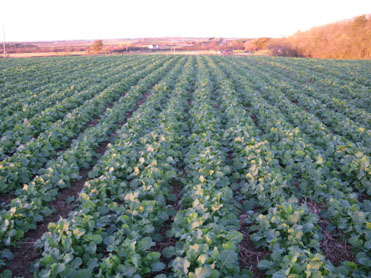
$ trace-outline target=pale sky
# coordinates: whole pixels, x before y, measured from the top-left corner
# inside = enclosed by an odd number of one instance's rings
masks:
[[[195,37],[236,37],[249,38],[266,36],[271,37],[279,37],[288,36],[299,30],[306,30],[313,27],[365,14],[371,13],[371,0],[264,0],[246,1],[228,0],[223,1],[213,0],[120,0],[66,0],[62,1],[48,0],[0,0],[0,23],[5,25],[6,41],[72,40],[81,39],[110,39],[148,37],[167,37],[172,36]],[[2,41],[2,27],[0,31]]]

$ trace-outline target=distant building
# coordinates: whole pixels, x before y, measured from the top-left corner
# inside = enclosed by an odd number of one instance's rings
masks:
[[[152,44],[148,46],[148,49],[152,50],[157,49],[160,47],[157,45],[152,45]]]

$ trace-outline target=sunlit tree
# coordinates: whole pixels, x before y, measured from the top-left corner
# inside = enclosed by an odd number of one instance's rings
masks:
[[[102,50],[103,46],[103,41],[101,40],[98,40],[94,41],[94,42],[92,46],[92,50],[94,53],[98,53]]]

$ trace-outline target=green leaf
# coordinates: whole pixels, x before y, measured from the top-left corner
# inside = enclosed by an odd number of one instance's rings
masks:
[[[135,274],[136,270],[137,269],[133,266],[129,265],[120,265],[119,268],[120,273],[124,276],[127,277],[131,277]]]
[[[252,278],[254,277],[252,272],[247,269],[243,269],[241,272],[241,274],[240,278]]]
[[[287,274],[286,276],[285,273],[281,273],[285,271],[284,270],[282,271],[280,271],[273,274],[272,278],[287,278]]]
[[[69,262],[73,260],[74,257],[72,252],[65,254],[64,259],[64,263],[68,264]]]
[[[219,258],[219,259],[221,263],[221,268],[219,269],[223,269],[223,267],[227,268],[228,269],[233,268],[237,259],[237,254],[232,250],[224,250],[220,253]]]
[[[348,269],[356,270],[358,267],[356,263],[349,261],[345,261],[344,264]]]
[[[1,275],[2,278],[12,278],[12,272],[9,270],[5,270]]]
[[[269,269],[271,266],[272,268],[273,262],[267,260],[263,260],[258,263],[258,268],[262,270],[267,269]]]
[[[162,254],[165,258],[169,259],[175,255],[175,248],[173,246],[169,246],[171,247],[164,248],[162,252]]]
[[[96,258],[93,258],[89,259],[89,260],[87,264],[88,269],[91,270],[98,266],[98,259]]]
[[[64,263],[61,263],[57,264],[55,268],[56,274],[63,272],[65,269],[66,268]]]
[[[82,259],[80,257],[76,257],[72,262],[71,265],[76,269],[77,269],[81,266],[82,262]]]
[[[138,268],[139,268],[140,263],[141,259],[141,258],[139,254],[135,254],[131,257],[131,261],[137,269]]]
[[[77,271],[77,275],[73,276],[75,277],[84,278],[90,278],[91,276],[91,272],[89,270],[85,269],[80,269],[82,270]]]
[[[219,271],[218,271],[214,269],[211,271],[211,273],[209,277],[210,278],[219,278],[220,276],[220,275]]]
[[[361,264],[367,267],[370,267],[371,266],[371,262],[370,258],[366,255],[367,254],[363,252],[359,252],[356,256],[356,260]]]
[[[165,174],[165,176],[167,179],[176,178],[177,176],[176,172],[174,171],[167,171]]]
[[[349,272],[346,266],[342,265],[342,266],[337,267],[334,272],[337,274],[348,275]]]
[[[158,272],[164,269],[166,265],[164,263],[160,262],[155,262],[157,263],[153,263],[151,266],[152,271],[154,272]]]
[[[13,253],[8,249],[4,249],[1,253],[1,258],[5,258],[9,261],[13,259],[14,257]]]
[[[140,242],[139,240],[138,246],[139,250],[144,251],[150,249],[153,244],[152,242],[152,238],[148,237],[143,238]]]
[[[226,238],[229,240],[233,241],[237,243],[240,243],[238,242],[242,241],[243,237],[242,233],[241,233],[237,231],[232,231],[232,232],[228,234]]]
[[[68,278],[77,278],[75,277],[84,278],[89,278],[91,277],[91,273],[90,270],[86,269],[75,270],[71,269],[67,269],[63,274],[63,277]]]
[[[145,225],[143,231],[144,232],[148,234],[154,233],[152,232],[156,229],[152,226],[154,225],[147,224],[149,225]]]
[[[95,244],[101,244],[103,241],[103,237],[99,234],[94,234],[92,239]]]
[[[310,232],[314,230],[314,226],[313,223],[307,223],[305,224],[304,224],[303,228],[303,232],[305,233]]]
[[[86,251],[87,251],[92,255],[94,255],[96,251],[97,247],[97,245],[95,243],[91,242],[90,244],[85,246]]]
[[[164,278],[168,277],[164,274],[160,274],[158,275],[157,275],[153,278]]]
[[[66,203],[68,204],[72,203],[75,199],[75,197],[73,196],[69,196],[71,197],[67,198]]]

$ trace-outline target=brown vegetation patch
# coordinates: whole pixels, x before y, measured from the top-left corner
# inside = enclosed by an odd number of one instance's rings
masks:
[[[164,263],[168,263],[169,262],[168,259],[167,259],[162,256],[162,252],[165,248],[173,246],[175,246],[176,240],[175,238],[171,237],[169,237],[167,233],[171,230],[171,226],[172,220],[167,220],[161,227],[159,233],[161,235],[162,239],[160,242],[156,242],[156,245],[150,248],[149,251],[161,252],[161,259]]]
[[[3,194],[5,195],[0,195],[0,205],[1,203],[8,204],[10,203],[12,199],[16,198],[17,196],[13,194]]]
[[[346,242],[344,234],[339,231],[335,231],[337,236],[335,238],[332,234],[327,228],[328,221],[319,215],[322,211],[327,209],[326,204],[319,204],[315,202],[311,197],[309,200],[305,200],[302,202],[308,206],[312,213],[318,214],[318,224],[322,231],[322,240],[320,244],[321,249],[326,259],[330,261],[334,266],[339,266],[342,262],[347,261],[354,261],[355,259],[352,253],[352,246]]]
[[[259,122],[258,124],[257,118],[255,114],[251,114],[251,116],[250,116],[254,123],[256,127],[259,127]]]
[[[190,98],[187,99],[189,106],[193,105],[192,104],[192,99]],[[186,113],[189,113],[187,111],[186,109]]]
[[[300,193],[300,183],[299,182],[295,182],[294,185],[297,189]]]
[[[323,238],[320,245],[326,259],[330,261],[334,266],[340,266],[342,262],[346,261],[350,261],[354,262],[355,259],[352,253],[352,246],[348,244],[345,240],[345,238],[341,240],[333,237],[330,232],[319,223],[322,229],[322,234]]]
[[[100,119],[99,117],[93,120],[88,123],[88,127],[91,127],[97,125]]]
[[[170,184],[171,194],[175,196],[176,197],[176,201],[169,200],[166,200],[166,204],[171,205],[174,209],[178,211],[178,210],[182,209],[182,207],[179,203],[181,196],[181,192],[184,186],[183,183],[178,180],[173,180]]]
[[[137,99],[136,106],[136,107],[134,111],[132,112],[135,112],[138,107],[145,102],[146,99],[150,93],[150,91],[149,91],[145,93],[144,93],[140,99],[138,101]]]
[[[228,151],[226,154],[226,158],[231,161],[233,161],[234,157],[234,153],[232,151]]]
[[[358,200],[359,202],[363,202],[369,200],[371,200],[370,196],[364,193],[360,193],[358,196]]]
[[[240,214],[240,227],[241,225],[240,231],[243,235],[243,239],[240,244],[239,260],[240,268],[242,269],[246,268],[250,270],[253,274],[255,278],[261,278],[266,277],[265,272],[258,269],[257,265],[263,258],[269,254],[269,250],[260,248],[259,249],[255,247],[253,243],[249,237],[247,232],[249,225],[245,223],[245,219],[249,217],[247,214]]]

